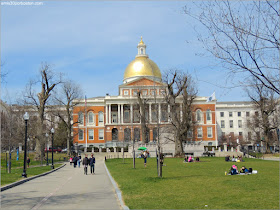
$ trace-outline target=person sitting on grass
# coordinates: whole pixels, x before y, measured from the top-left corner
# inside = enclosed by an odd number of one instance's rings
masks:
[[[240,171],[240,173],[248,173],[250,171],[244,166],[243,165]]]
[[[191,155],[190,156],[188,159],[188,162],[193,162],[193,159]]]
[[[231,170],[230,168],[230,173],[231,175],[235,175],[238,174],[238,170],[236,165],[232,165]]]
[[[184,162],[188,162],[188,157],[187,155],[184,159]]]
[[[199,162],[200,161],[199,157],[196,157],[196,162]]]

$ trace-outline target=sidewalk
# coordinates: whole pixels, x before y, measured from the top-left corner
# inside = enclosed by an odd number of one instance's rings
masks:
[[[105,169],[103,160],[97,160],[95,174],[91,176],[89,168],[87,176],[83,174],[83,167],[79,168],[74,168],[68,164],[63,168],[46,176],[35,179],[13,188],[7,190],[1,193],[1,209],[77,209],[120,209],[120,205],[117,200],[112,184],[109,179]]]

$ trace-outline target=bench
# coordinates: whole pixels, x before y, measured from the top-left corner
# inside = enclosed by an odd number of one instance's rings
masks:
[[[173,157],[173,153],[163,153],[164,157],[165,156],[169,155]]]
[[[204,151],[203,156],[207,156],[210,157],[211,155],[211,157],[215,156],[215,153],[213,152],[205,152]]]

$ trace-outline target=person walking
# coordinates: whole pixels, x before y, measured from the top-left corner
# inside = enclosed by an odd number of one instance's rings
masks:
[[[81,159],[81,155],[78,156],[78,162],[77,160],[78,164],[79,169],[80,167]]]
[[[87,154],[85,154],[85,158],[84,156],[82,163],[84,167],[84,174],[87,175],[87,169],[89,162],[88,157],[87,159]]]
[[[95,167],[94,169],[95,161],[95,156],[94,158],[93,154],[91,154],[91,159],[90,157],[89,162],[90,166],[91,174],[95,174],[94,173]]]
[[[78,159],[79,158],[75,155],[73,159],[74,167],[75,168],[76,168]]]
[[[29,169],[30,160],[29,156],[28,158],[27,156],[27,163]]]
[[[145,150],[143,154],[144,164],[145,169],[146,167],[147,159],[148,155],[146,151]]]

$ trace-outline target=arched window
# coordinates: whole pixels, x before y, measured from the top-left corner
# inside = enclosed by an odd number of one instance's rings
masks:
[[[143,53],[143,48],[140,49],[141,53],[142,55]]]
[[[206,117],[207,121],[212,121],[212,114],[210,109],[207,109],[206,113]]]
[[[203,122],[203,118],[202,111],[201,110],[197,110],[196,113],[196,118],[197,122]]]
[[[134,128],[134,140],[136,141],[140,141],[140,129],[138,128]]]
[[[79,112],[78,115],[78,123],[82,125],[84,124],[84,116],[82,112]]]
[[[126,142],[131,140],[131,129],[129,128],[125,128],[124,131],[124,139]]]
[[[101,110],[98,114],[98,122],[102,124],[104,121],[104,115],[102,111]]]
[[[94,116],[93,112],[89,112],[88,115],[88,123],[90,124],[94,124]]]
[[[112,141],[118,141],[118,129],[117,128],[113,128],[112,131]]]
[[[153,140],[154,142],[157,141],[157,128],[153,128]]]

